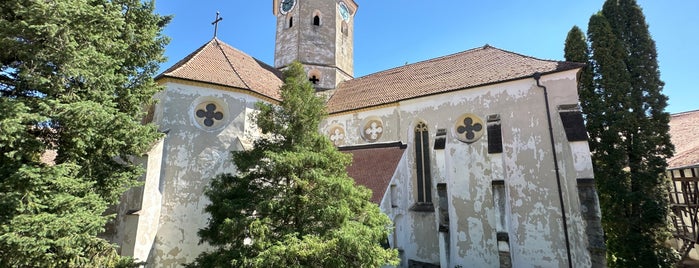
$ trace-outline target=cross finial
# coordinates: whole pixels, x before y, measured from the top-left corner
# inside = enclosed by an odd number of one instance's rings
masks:
[[[224,19],[221,17],[220,16],[220,12],[217,11],[216,14],[216,19],[211,24],[215,26],[214,33],[214,37],[218,36],[217,35],[218,23]]]

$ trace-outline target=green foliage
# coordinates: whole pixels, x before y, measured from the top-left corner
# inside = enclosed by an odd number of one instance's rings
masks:
[[[153,14],[153,3],[136,0],[88,1],[82,0],[40,1],[7,0],[0,2],[0,108],[0,179],[0,267],[99,267],[128,266],[130,261],[118,256],[113,245],[98,237],[110,217],[103,214],[108,206],[114,204],[124,191],[135,184],[142,171],[130,162],[130,156],[141,156],[159,136],[154,126],[141,124],[142,108],[159,88],[152,79],[163,57],[162,53],[167,40],[159,34],[169,18]],[[51,160],[41,158],[46,151],[55,151],[57,156]]]
[[[211,216],[208,226],[199,232],[202,241],[214,246],[215,250],[200,255],[190,267],[379,267],[386,264],[397,263],[397,251],[380,247],[390,232],[391,223],[387,216],[381,213],[377,205],[370,202],[370,190],[356,185],[346,172],[346,167],[351,161],[350,156],[339,152],[327,138],[318,133],[318,125],[325,114],[324,101],[314,95],[314,90],[299,63],[293,63],[284,74],[286,83],[280,88],[284,100],[279,106],[258,103],[259,112],[254,119],[264,136],[256,141],[253,150],[233,152],[233,161],[240,171],[238,175],[224,174],[214,179],[206,193],[212,203],[205,209]]]
[[[570,32],[566,41],[566,60],[589,62],[590,75],[583,69],[580,86],[581,105],[585,114],[602,213],[608,253],[608,264],[612,267],[672,267],[677,258],[675,254],[665,243],[669,236],[667,217],[668,209],[665,172],[667,165],[665,159],[671,157],[673,149],[668,133],[669,114],[663,110],[667,107],[667,97],[662,93],[663,83],[660,78],[654,41],[651,37],[641,9],[634,0],[607,0],[601,11],[590,18],[588,30],[589,51],[585,51],[587,46],[577,26]]]

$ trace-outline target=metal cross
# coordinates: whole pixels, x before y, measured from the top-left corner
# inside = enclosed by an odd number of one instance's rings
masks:
[[[220,15],[220,12],[217,11],[216,13],[216,17],[215,21],[211,23],[211,24],[215,26],[214,33],[214,37],[218,37],[217,36],[218,23],[224,19],[218,15]]]

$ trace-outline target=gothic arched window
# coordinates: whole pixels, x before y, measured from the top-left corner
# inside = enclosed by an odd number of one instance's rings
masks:
[[[417,187],[417,203],[432,203],[431,190],[431,171],[430,167],[429,134],[427,125],[422,121],[415,126],[415,139],[414,143],[415,151],[415,155]]]
[[[320,25],[320,17],[319,15],[315,15],[313,19],[313,25],[318,26]]]

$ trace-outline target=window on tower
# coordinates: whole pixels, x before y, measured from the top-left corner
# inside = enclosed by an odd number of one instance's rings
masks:
[[[348,25],[346,21],[342,21],[341,27],[341,31],[344,35],[345,36],[349,35],[348,34]]]
[[[309,79],[309,81],[313,83],[314,85],[319,84],[317,83],[321,80],[315,75],[312,75]]]
[[[313,18],[313,25],[318,26],[320,25],[320,16],[316,15]]]
[[[291,15],[289,18],[289,23],[288,26],[289,24],[289,28],[293,27],[293,18]]]

